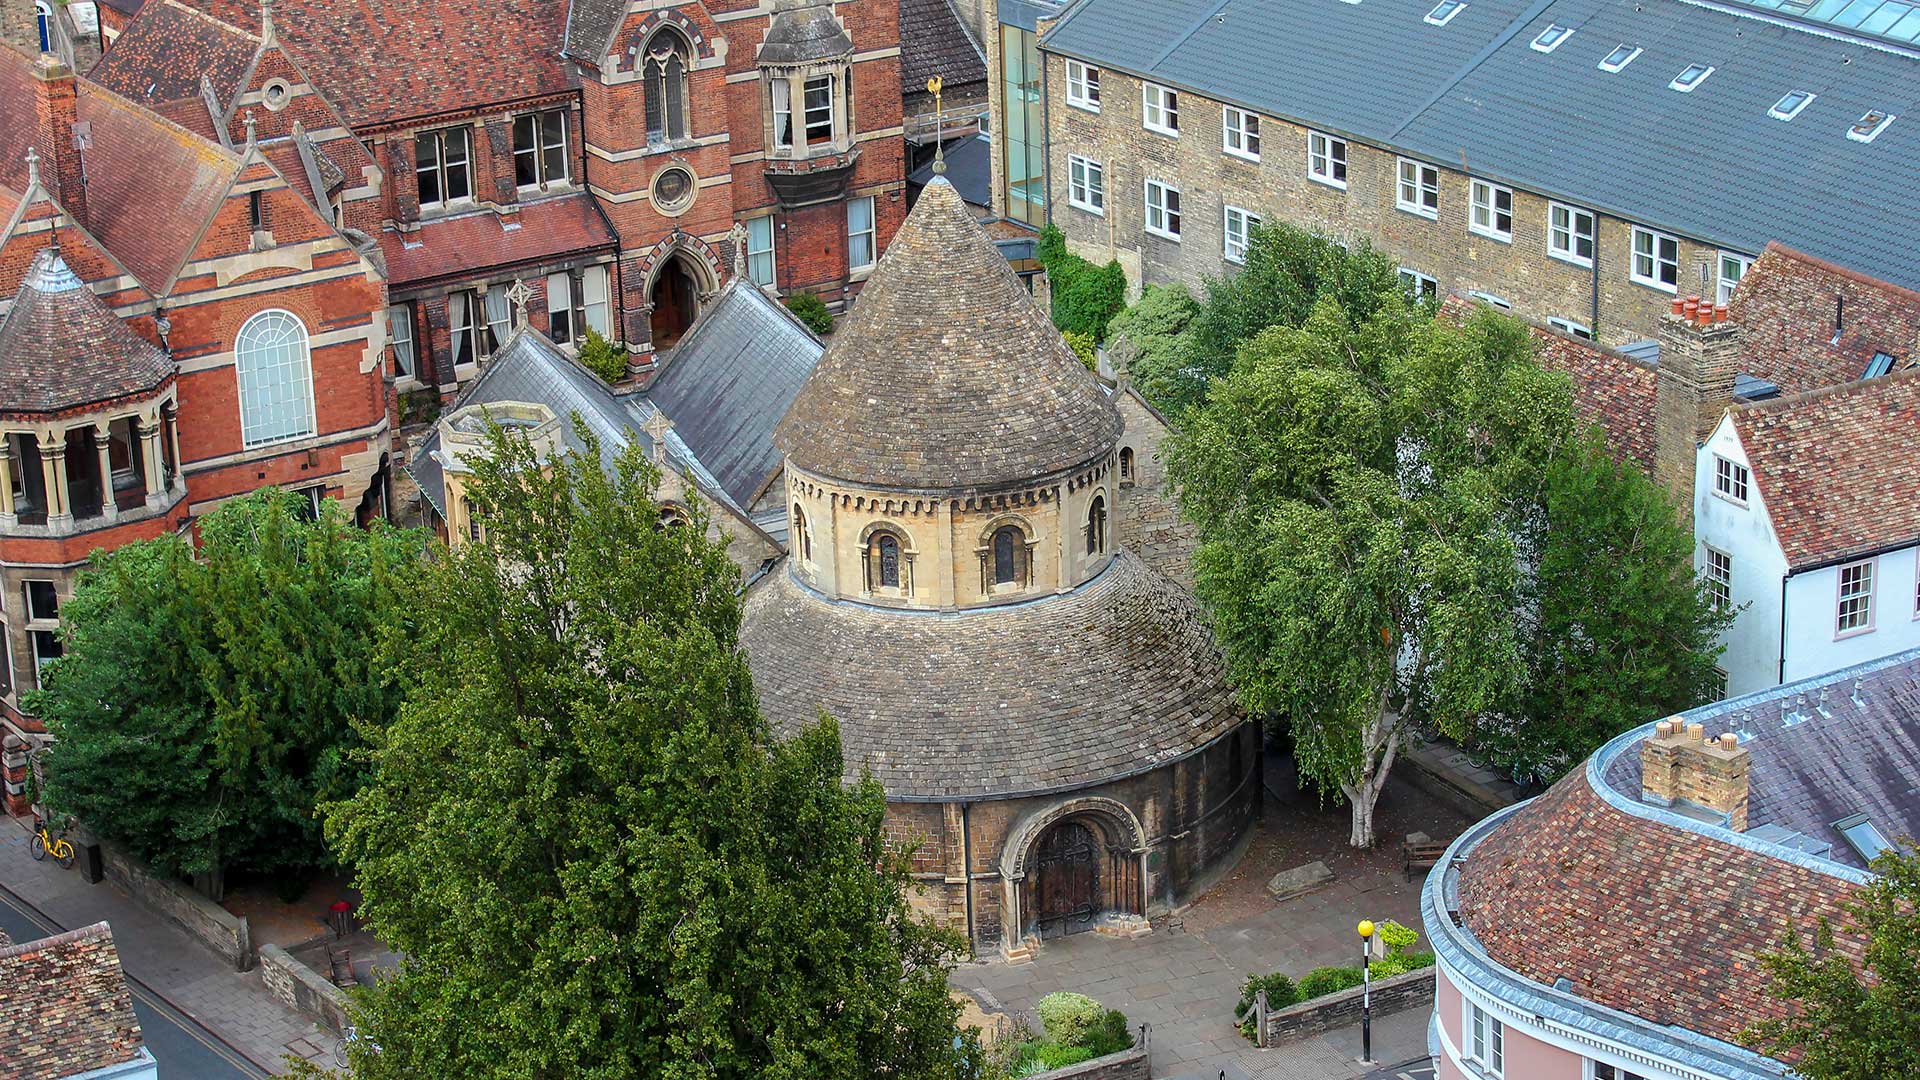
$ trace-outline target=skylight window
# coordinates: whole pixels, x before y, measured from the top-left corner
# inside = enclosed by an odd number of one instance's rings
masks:
[[[1817,96],[1811,92],[1800,90],[1787,92],[1769,111],[1769,115],[1778,120],[1789,121],[1799,114]]]
[[[1670,83],[1670,88],[1680,92],[1692,92],[1714,71],[1714,67],[1708,65],[1694,64],[1689,66]]]
[[[1548,27],[1539,34],[1533,41],[1531,46],[1534,50],[1549,54],[1572,35],[1573,28],[1555,24]]]
[[[1462,0],[1442,0],[1426,16],[1424,21],[1429,24],[1437,26],[1446,26],[1467,4]]]
[[[1863,115],[1848,131],[1848,138],[1863,143],[1869,143],[1896,118],[1885,110],[1873,109]]]
[[[1598,65],[1601,70],[1611,73],[1620,71],[1643,51],[1641,47],[1622,43],[1614,48]]]
[[[1878,855],[1892,847],[1884,835],[1865,814],[1856,814],[1835,822],[1833,826],[1864,861],[1871,863]]]
[[[1891,371],[1896,359],[1893,355],[1885,352],[1876,352],[1871,359],[1864,372],[1862,379],[1872,379],[1886,374]]]

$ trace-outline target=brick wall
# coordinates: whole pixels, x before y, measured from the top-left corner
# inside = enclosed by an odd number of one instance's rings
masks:
[[[1151,1075],[1149,1062],[1150,1054],[1145,1026],[1134,1048],[1057,1069],[1033,1074],[1033,1080],[1148,1080]]]

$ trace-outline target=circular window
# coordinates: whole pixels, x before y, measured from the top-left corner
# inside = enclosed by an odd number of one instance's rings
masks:
[[[290,95],[290,88],[287,83],[282,80],[275,79],[270,81],[263,86],[262,93],[263,102],[267,108],[273,111],[279,111],[287,105]]]
[[[656,176],[653,186],[653,201],[660,212],[668,214],[678,214],[685,211],[692,203],[696,189],[696,184],[693,174],[683,166],[673,166],[664,170]]]

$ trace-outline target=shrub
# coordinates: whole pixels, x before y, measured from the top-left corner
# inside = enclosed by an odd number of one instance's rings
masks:
[[[1391,920],[1386,920],[1377,925],[1377,933],[1381,941],[1387,946],[1389,955],[1396,954],[1418,942],[1419,934],[1410,928]]]
[[[1148,286],[1139,301],[1110,319],[1106,341],[1110,350],[1122,336],[1134,346],[1131,359],[1127,361],[1134,386],[1153,404],[1174,417],[1203,401],[1207,383],[1206,374],[1192,362],[1192,348],[1188,328],[1200,307],[1183,286]]]
[[[803,292],[786,297],[784,302],[789,311],[804,325],[815,334],[823,337],[831,333],[833,328],[833,317],[826,304],[818,295],[810,292]]]
[[[1092,336],[1076,331],[1066,331],[1062,334],[1066,342],[1083,364],[1090,370],[1097,370],[1098,345]]]
[[[1242,996],[1235,1009],[1236,1018],[1243,1017],[1253,1010],[1257,993],[1264,988],[1269,1008],[1278,1009],[1297,1003],[1301,998],[1300,992],[1291,978],[1282,973],[1273,973],[1264,976],[1250,975],[1244,984]]]
[[[1083,994],[1067,992],[1054,992],[1043,997],[1035,1007],[1049,1041],[1065,1046],[1083,1046],[1089,1033],[1103,1018],[1105,1011],[1099,1002]]]
[[[1083,1047],[1095,1058],[1125,1050],[1133,1046],[1133,1040],[1126,1016],[1121,1011],[1109,1009],[1087,1035]]]
[[[1090,1060],[1095,1055],[1083,1047],[1063,1046],[1049,1040],[1023,1044],[1011,1074],[1015,1077],[1031,1077],[1045,1072]]]
[[[1395,952],[1369,966],[1372,977],[1377,980],[1396,976],[1411,971],[1434,966],[1435,961],[1434,954],[1430,952]]]
[[[1042,230],[1036,249],[1036,258],[1047,272],[1051,293],[1051,311],[1054,325],[1062,331],[1085,334],[1097,343],[1104,341],[1107,323],[1125,308],[1126,280],[1124,271],[1115,260],[1100,267],[1066,250],[1063,236],[1056,227],[1050,225]]]
[[[1316,968],[1298,981],[1297,987],[1301,1001],[1309,1000],[1358,986],[1363,980],[1363,972],[1356,966]]]
[[[589,327],[584,340],[579,349],[578,357],[581,363],[610,385],[625,377],[627,364],[625,351]]]

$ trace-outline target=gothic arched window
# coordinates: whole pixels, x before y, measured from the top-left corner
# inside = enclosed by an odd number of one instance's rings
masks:
[[[685,37],[672,28],[662,28],[649,39],[643,51],[642,64],[645,87],[645,106],[649,142],[656,143],[685,139],[688,131],[687,102],[687,78],[691,63],[692,51]]]
[[[873,574],[879,586],[885,588],[898,588],[900,584],[900,554],[898,538],[885,532],[875,535],[872,552]]]
[[[1020,528],[1010,525],[1000,527],[992,537],[993,580],[996,585],[1014,584],[1020,581],[1020,559],[1024,546],[1024,536]]]
[[[1096,494],[1089,507],[1086,525],[1086,550],[1088,554],[1098,554],[1105,550],[1106,510],[1103,495]]]
[[[792,508],[792,522],[793,546],[798,552],[803,561],[811,562],[811,539],[805,514],[799,504],[795,503]]]
[[[677,529],[685,527],[689,522],[684,510],[675,505],[667,504],[660,507],[658,515],[658,527],[665,529]]]

